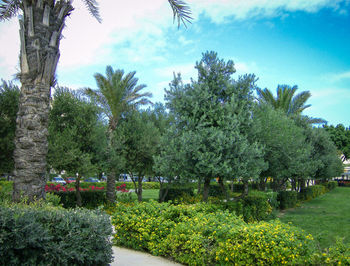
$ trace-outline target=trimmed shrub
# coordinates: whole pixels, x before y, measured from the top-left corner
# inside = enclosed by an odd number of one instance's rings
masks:
[[[251,222],[260,221],[265,219],[272,213],[272,208],[268,201],[268,195],[263,192],[254,191],[247,196],[243,198],[233,201],[226,202],[224,205],[225,208],[239,216],[242,216],[245,222]]]
[[[337,238],[336,241],[335,245],[331,246],[330,248],[325,250],[325,252],[321,253],[315,253],[312,257],[311,264],[314,265],[350,265],[350,246],[345,244],[344,243],[342,239]]]
[[[151,201],[146,203],[128,204],[119,204],[115,206],[112,222],[115,226],[116,232],[114,240],[117,245],[121,245],[131,248],[148,251],[154,255],[159,255],[169,257],[183,264],[196,265],[279,265],[283,263],[292,264],[302,264],[309,259],[315,248],[312,236],[295,227],[276,221],[270,223],[264,222],[247,224],[241,219],[228,211],[218,210],[216,205],[211,204],[179,205],[174,205],[167,203],[159,203]]]
[[[218,184],[211,184],[209,188],[209,196],[212,197],[219,197],[219,198],[224,196],[221,188]]]
[[[312,186],[311,186],[304,188],[299,192],[298,197],[300,200],[304,200],[307,201],[317,197],[325,193],[326,193],[326,187],[321,185],[314,185]]]
[[[107,202],[106,197],[106,192],[104,191],[98,191],[94,190],[96,191],[80,191],[81,196],[82,200],[82,207],[85,207],[91,209],[95,208],[104,204]],[[76,192],[72,191],[73,192],[64,192],[60,191],[58,192],[54,192],[54,194],[59,196],[61,200],[61,202],[64,208],[75,208],[76,206]]]
[[[112,232],[109,216],[100,211],[90,211],[82,209],[66,210],[46,205],[26,205],[19,204],[15,205],[0,206],[0,265],[108,265],[112,259],[112,247],[109,237]]]
[[[277,199],[280,203],[280,209],[284,210],[282,209],[292,208],[296,206],[298,199],[298,193],[295,191],[279,191],[277,197]]]
[[[325,186],[326,190],[326,191],[330,191],[337,187],[338,186],[338,182],[336,181],[331,181],[327,182],[324,182],[319,185]]]
[[[181,201],[182,198],[188,196],[194,196],[194,190],[192,187],[182,186],[184,187],[176,186],[169,186],[171,187],[166,187],[161,189],[160,191],[159,198],[161,199],[166,192],[167,190],[167,193],[164,199],[165,202],[170,201]]]

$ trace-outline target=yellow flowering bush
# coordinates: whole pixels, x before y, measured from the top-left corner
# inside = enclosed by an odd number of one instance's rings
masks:
[[[314,241],[311,235],[307,235],[301,230],[288,224],[284,224],[278,221],[253,223],[248,224],[231,212],[218,209],[217,205],[200,203],[191,205],[180,204],[176,205],[169,203],[158,203],[154,201],[145,203],[123,204],[116,204],[113,209],[112,222],[117,230],[113,241],[118,245],[140,250],[145,250],[155,255],[170,257],[179,262],[191,265],[263,265],[298,264],[308,264],[312,255],[315,251]]]
[[[315,248],[313,239],[311,235],[306,235],[302,230],[287,224],[282,223],[278,220],[271,222],[262,222],[251,224],[237,228],[233,228],[227,233],[225,241],[219,243],[219,247],[216,253],[216,263],[221,264],[250,265],[273,265],[290,264],[303,265],[308,261]]]

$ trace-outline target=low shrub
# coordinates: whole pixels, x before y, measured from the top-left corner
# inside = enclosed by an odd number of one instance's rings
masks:
[[[311,263],[313,265],[350,265],[350,246],[343,243],[343,240],[338,238],[336,241],[335,245],[332,246],[321,253],[315,253],[312,258]]]
[[[197,265],[278,265],[283,263],[296,264],[303,264],[311,255],[315,249],[312,236],[306,234],[298,228],[276,221],[269,223],[263,222],[248,224],[231,212],[218,209],[217,205],[200,203],[192,205],[174,205],[167,203],[158,203],[154,201],[145,203],[127,204],[117,204],[113,209],[112,222],[115,226],[116,232],[114,239],[116,244],[135,249],[148,251],[154,255],[159,255],[173,258],[174,260],[184,264]]]
[[[4,205],[0,206],[0,265],[108,265],[112,259],[112,247],[109,237],[112,232],[109,216],[100,211],[90,211],[82,209],[68,210],[51,206],[44,204],[29,205],[21,204],[14,205]]]
[[[165,192],[166,193],[167,193],[164,199],[165,202],[170,201],[181,201],[181,198],[188,196],[194,196],[194,190],[192,187],[182,186],[183,187],[177,186],[167,186],[163,188],[161,188],[159,194],[159,198],[162,199]]]
[[[0,181],[0,202],[2,202],[11,201],[12,199],[13,182],[11,181]]]
[[[251,222],[260,221],[265,219],[271,214],[272,208],[268,201],[268,195],[263,192],[254,191],[250,193],[246,197],[233,201],[229,201],[223,204],[224,208],[225,208],[239,216],[242,216],[245,222]]]
[[[104,204],[107,202],[106,197],[106,192],[104,191],[81,191],[80,194],[81,194],[82,202],[82,207],[88,208],[91,209],[95,208]],[[65,192],[59,191],[53,193],[61,198],[61,202],[64,208],[75,208],[76,206],[76,192],[72,191],[73,192]]]
[[[325,193],[326,193],[326,187],[321,185],[314,185],[301,189],[301,190],[298,195],[298,199],[300,200],[307,201],[317,197]]]
[[[338,187],[338,182],[336,181],[331,181],[327,182],[324,182],[319,185],[325,186],[326,190],[326,191],[330,191],[337,187]]]
[[[279,191],[277,197],[277,199],[280,203],[280,209],[284,210],[282,209],[292,208],[296,206],[298,199],[298,193],[295,191]]]

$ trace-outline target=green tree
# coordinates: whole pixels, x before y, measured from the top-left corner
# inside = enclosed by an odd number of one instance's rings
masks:
[[[342,124],[338,124],[338,125],[334,127],[333,125],[329,126],[328,125],[324,125],[325,130],[328,132],[332,140],[336,146],[341,156],[343,161],[350,159],[350,127],[346,128]]]
[[[123,153],[126,163],[124,169],[129,173],[134,184],[135,190],[139,201],[142,201],[142,182],[147,175],[153,174],[153,167],[154,161],[153,156],[157,153],[159,144],[160,136],[158,129],[151,120],[149,112],[144,111],[140,112],[136,110],[129,111],[122,120],[116,132],[117,135],[122,135],[123,143],[122,145]],[[137,179],[135,176],[136,173]]]
[[[302,129],[296,125],[294,121],[290,119],[280,110],[275,110],[271,107],[267,105],[265,106],[259,106],[254,113],[254,119],[260,129],[257,135],[260,143],[264,148],[264,159],[268,164],[267,170],[262,171],[260,178],[260,187],[263,191],[269,177],[273,178],[274,191],[281,190],[289,179],[302,174],[308,166],[307,162],[311,152],[311,146],[306,143],[306,138]]]
[[[64,170],[71,174],[78,173],[76,185],[77,201],[77,205],[81,207],[81,198],[79,189],[80,177],[96,170],[92,162],[94,142],[94,133],[98,124],[98,110],[94,105],[83,100],[71,90],[57,87],[55,92],[51,112],[50,110],[49,131],[49,136],[48,141],[49,145],[48,154],[48,166],[60,172]]]
[[[174,168],[181,171],[181,177],[200,178],[204,181],[203,199],[207,201],[210,183],[211,178],[229,179],[233,176],[247,178],[258,174],[260,170],[253,167],[252,159],[257,158],[262,154],[256,142],[251,142],[246,133],[251,122],[251,108],[253,101],[251,94],[255,78],[251,76],[246,76],[237,81],[232,80],[231,76],[235,71],[233,62],[229,60],[228,62],[218,58],[216,52],[206,52],[200,61],[195,64],[198,71],[198,81],[192,80],[191,84],[183,85],[180,75],[176,76],[170,85],[170,89],[166,91],[167,106],[173,114],[175,118],[172,135],[176,136],[173,146],[182,157],[171,158],[170,162],[180,164]],[[162,156],[166,151],[164,148],[160,158],[168,159]],[[243,82],[250,85],[247,87],[242,86]]]
[[[14,141],[16,125],[16,115],[18,110],[19,96],[19,88],[15,85],[10,82],[8,83],[2,79],[2,83],[0,86],[0,173],[12,173],[14,166],[13,154],[15,146]]]
[[[44,189],[46,165],[48,125],[50,94],[51,87],[55,84],[55,72],[60,55],[59,46],[66,19],[74,9],[71,0],[50,1],[42,0],[1,0],[0,5],[0,22],[14,17],[19,13],[23,14],[19,16],[20,32],[20,71],[18,75],[22,85],[16,129],[14,158],[15,162],[15,174],[13,200],[18,201],[23,194],[31,200],[43,198],[45,193]],[[168,0],[178,24],[187,22],[191,20],[189,7],[181,0]],[[88,10],[97,20],[101,22],[97,0],[82,0]]]
[[[121,170],[115,167],[120,165],[118,156],[115,152],[115,147],[117,144],[114,137],[114,132],[123,113],[127,112],[131,108],[151,103],[149,99],[152,96],[150,92],[141,93],[141,89],[145,89],[146,85],[137,85],[138,80],[135,76],[136,72],[131,72],[125,75],[123,70],[118,70],[114,71],[111,66],[107,66],[106,71],[106,77],[98,73],[95,76],[98,90],[86,89],[85,91],[92,101],[98,105],[108,120],[108,149],[109,163],[108,161],[109,172],[107,176],[107,199],[113,203],[115,199],[115,181],[116,171]]]
[[[279,109],[289,117],[295,117],[300,116],[303,111],[311,106],[311,104],[305,104],[311,96],[311,94],[309,91],[305,91],[295,94],[298,88],[296,85],[292,87],[287,85],[278,85],[277,90],[277,94],[276,98],[270,90],[266,88],[264,89],[256,88],[257,94],[258,95],[257,99],[260,104],[266,104],[271,105],[275,110]],[[318,118],[309,118],[309,124],[325,123],[326,121],[322,119]]]

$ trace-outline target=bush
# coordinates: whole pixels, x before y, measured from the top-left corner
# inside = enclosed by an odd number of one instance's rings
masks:
[[[2,202],[11,201],[12,199],[13,182],[11,181],[0,181],[0,202]]]
[[[306,234],[298,228],[275,221],[271,223],[264,222],[248,224],[234,214],[227,211],[218,210],[217,205],[203,203],[192,205],[174,205],[167,203],[159,203],[151,201],[146,203],[128,204],[117,204],[114,208],[114,213],[112,217],[112,222],[115,226],[116,232],[114,240],[117,245],[121,245],[131,248],[148,251],[155,255],[170,257],[183,264],[198,265],[256,265],[260,264],[269,265],[278,265],[283,263],[296,264],[304,264],[305,260],[308,260],[315,249],[312,236]]]
[[[325,186],[326,190],[326,191],[330,191],[337,187],[338,186],[338,182],[336,181],[331,181],[327,182],[324,182],[319,185]]]
[[[192,187],[188,187],[184,186],[183,187],[177,186],[169,186],[164,188],[163,187],[160,191],[159,196],[160,200],[166,192],[167,190],[167,193],[164,199],[165,202],[170,201],[181,201],[181,198],[188,196],[194,196],[194,190]]]
[[[312,186],[311,186],[304,188],[299,192],[298,197],[300,200],[304,200],[307,201],[317,197],[325,193],[326,191],[326,187],[321,185],[314,185]]]
[[[325,250],[325,252],[321,253],[315,253],[312,258],[312,265],[350,265],[350,246],[343,243],[343,240],[338,238],[337,240],[336,238],[336,244]]]
[[[239,216],[242,216],[245,222],[251,222],[260,221],[265,219],[271,214],[272,208],[268,201],[268,195],[263,192],[254,191],[250,193],[246,197],[239,199],[235,201],[231,201],[224,203],[224,208],[225,208]]]
[[[106,197],[106,192],[104,191],[100,191],[97,190],[93,191],[80,191],[81,196],[82,200],[82,207],[85,207],[91,209],[95,208],[104,204],[107,202]],[[64,192],[60,191],[58,192],[54,192],[54,194],[59,196],[61,200],[61,202],[64,208],[75,208],[76,206],[76,193],[75,191],[69,192]]]
[[[99,211],[90,211],[82,209],[76,209],[73,211],[66,210],[45,205],[29,205],[19,204],[13,205],[0,206],[0,237],[1,241],[0,250],[0,265],[106,265],[112,261],[112,247],[109,238],[112,232],[109,217]]]
[[[284,210],[282,209],[292,208],[296,206],[298,199],[298,193],[295,191],[279,191],[277,197],[277,199],[280,203],[280,209]]]

